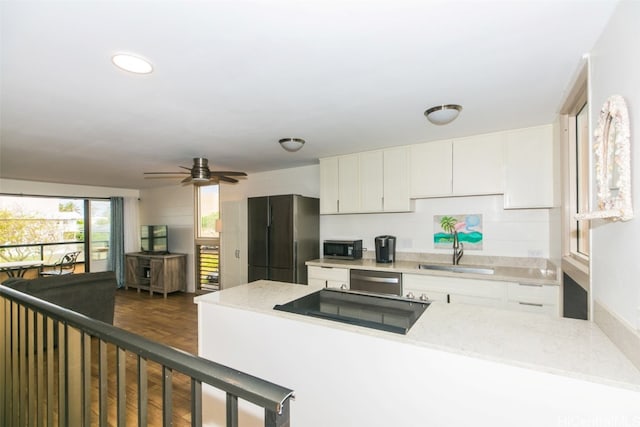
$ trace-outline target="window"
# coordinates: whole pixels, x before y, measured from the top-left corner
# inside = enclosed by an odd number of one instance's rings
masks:
[[[110,200],[91,200],[79,198],[61,198],[41,196],[18,196],[5,194],[0,197],[0,262],[41,260],[45,265],[53,264],[62,258],[68,252],[81,251],[76,271],[100,271],[98,260],[106,262],[109,246]]]
[[[207,186],[201,186],[197,187],[197,195],[196,199],[197,205],[198,224],[197,229],[197,238],[212,239],[219,238],[219,198],[218,193],[219,189],[219,185],[209,185]]]
[[[575,214],[589,211],[590,144],[589,137],[589,107],[586,97],[586,86],[584,92],[580,94],[566,114],[566,142],[568,153],[566,169],[568,173],[568,185],[564,202],[567,206],[565,222],[569,235],[565,237],[565,254],[583,262],[587,263],[590,251],[590,220],[575,220]]]
[[[588,292],[590,288],[590,220],[576,220],[575,214],[590,211],[590,180],[591,162],[590,125],[587,83],[587,68],[586,63],[578,76],[561,110],[560,116],[562,156],[562,185],[563,189],[562,212],[562,270]]]
[[[220,256],[220,241],[219,237],[220,229],[219,185],[209,185],[196,187],[195,207],[196,217],[195,244],[197,289],[204,290],[219,290],[219,277],[220,267],[219,262]]]

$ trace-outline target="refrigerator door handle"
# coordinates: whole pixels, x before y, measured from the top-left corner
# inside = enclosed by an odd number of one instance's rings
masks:
[[[298,242],[297,240],[293,242],[293,266],[294,280],[297,280],[298,278]]]

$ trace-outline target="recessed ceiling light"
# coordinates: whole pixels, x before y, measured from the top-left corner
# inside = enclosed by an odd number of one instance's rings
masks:
[[[118,67],[126,71],[138,74],[148,74],[152,72],[153,68],[150,62],[138,56],[126,53],[117,53],[112,58],[112,62]]]

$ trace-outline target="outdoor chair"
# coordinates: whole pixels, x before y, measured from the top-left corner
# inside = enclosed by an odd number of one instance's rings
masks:
[[[41,276],[58,276],[63,275],[70,274],[74,273],[76,264],[77,258],[81,251],[76,251],[74,252],[70,252],[65,254],[59,261],[45,269],[43,269],[40,273]]]

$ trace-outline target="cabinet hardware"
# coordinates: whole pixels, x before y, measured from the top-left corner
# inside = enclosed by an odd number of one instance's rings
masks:
[[[521,302],[517,302],[521,305],[533,306],[538,307],[543,307],[543,304],[537,303]]]
[[[542,287],[544,285],[540,284],[526,283],[519,283],[520,286],[538,287]]]

